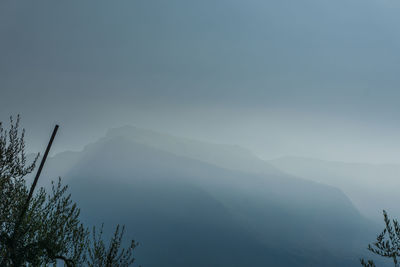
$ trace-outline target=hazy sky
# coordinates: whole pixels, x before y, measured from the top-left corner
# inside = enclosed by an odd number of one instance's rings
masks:
[[[62,125],[56,150],[77,149],[104,134],[107,128],[130,124],[220,143],[234,143],[248,147],[264,158],[292,155],[347,161],[386,162],[400,162],[400,92],[399,88],[400,52],[400,0],[201,0],[123,0],[117,1],[85,0],[52,1],[2,0],[0,6],[0,120],[5,121],[9,115],[21,113],[33,150],[42,150],[55,121]]]

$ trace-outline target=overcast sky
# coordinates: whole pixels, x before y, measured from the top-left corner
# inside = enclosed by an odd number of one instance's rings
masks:
[[[52,1],[4,0],[0,2],[0,120],[5,121],[9,115],[21,113],[31,149],[41,151],[55,122],[62,126],[55,150],[77,149],[103,135],[108,128],[129,124],[219,143],[233,143],[248,147],[265,159],[293,155],[344,161],[383,162],[400,162],[400,74],[400,1],[396,0],[176,0],[123,0],[119,1],[85,0]]]

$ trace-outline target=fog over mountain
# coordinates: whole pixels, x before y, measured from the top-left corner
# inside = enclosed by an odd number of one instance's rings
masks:
[[[141,243],[136,258],[144,266],[356,266],[367,252],[366,247],[382,229],[381,211],[386,208],[393,217],[400,218],[400,209],[397,205],[400,171],[399,47],[400,0],[167,0],[63,0],[1,0],[0,5],[0,120],[7,128],[8,116],[21,114],[29,154],[44,150],[52,124],[60,126],[39,184],[46,187],[59,176],[69,185],[73,198],[82,209],[83,220],[91,224],[125,223],[130,235]]]
[[[388,211],[393,217],[400,217],[400,209],[398,205],[399,197],[398,190],[400,183],[400,165],[379,165],[356,163],[332,162],[306,158],[292,157],[286,157],[268,161],[268,162],[281,170],[291,174],[321,183],[330,185],[340,189],[350,198],[353,203],[362,214],[376,221],[382,221],[382,210]]]
[[[249,152],[236,146],[212,144],[163,134],[133,127],[124,127],[110,130],[104,138],[85,147],[84,151],[60,153],[49,160],[42,184],[48,184],[48,179],[60,170],[65,182],[69,184],[73,196],[80,204],[85,221],[98,225],[100,220],[106,223],[126,223],[130,234],[142,243],[138,251],[138,258],[144,266],[226,266],[264,266],[270,264],[277,266],[354,266],[360,257],[366,253],[365,247],[379,227],[361,215],[345,194],[336,188],[286,174],[259,159]]]

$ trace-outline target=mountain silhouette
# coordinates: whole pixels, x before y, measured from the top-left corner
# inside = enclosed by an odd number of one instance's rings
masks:
[[[263,164],[252,154],[236,146],[210,144],[129,127],[112,130],[102,139],[85,147],[81,152],[62,153],[50,159],[47,173],[55,173],[50,164],[57,167],[65,163],[69,169],[63,173],[65,182],[69,184],[73,197],[82,209],[83,220],[92,225],[99,225],[102,221],[107,225],[118,223],[126,224],[129,236],[135,237],[142,245],[138,250],[137,256],[140,264],[148,266],[354,266],[376,232],[375,225],[366,220],[354,207],[349,199],[339,190],[333,187],[288,175],[267,164]],[[255,171],[246,171],[252,166],[258,166]],[[241,166],[240,159],[245,163]]]

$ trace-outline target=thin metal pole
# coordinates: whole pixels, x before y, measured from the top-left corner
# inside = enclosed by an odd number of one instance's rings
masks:
[[[52,134],[49,142],[44,155],[42,159],[39,167],[30,190],[28,197],[25,204],[23,212],[21,217],[23,217],[25,212],[29,205],[29,203],[33,195],[34,190],[36,186],[40,175],[49,152],[53,142],[56,134],[59,127],[59,125],[55,125],[55,127]]]

